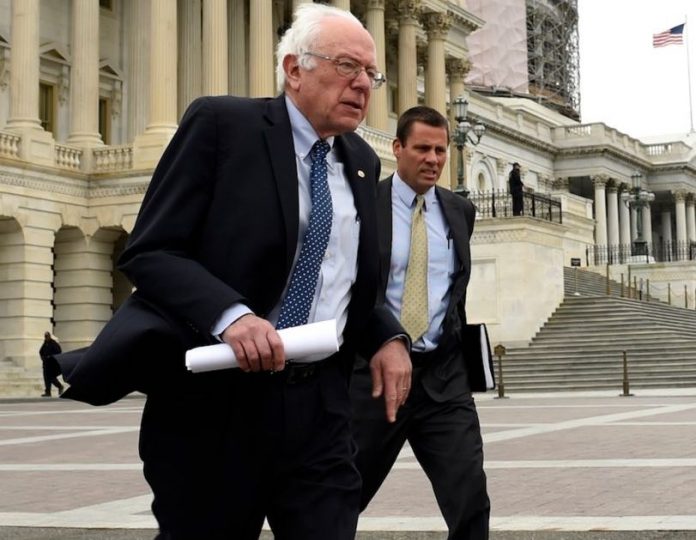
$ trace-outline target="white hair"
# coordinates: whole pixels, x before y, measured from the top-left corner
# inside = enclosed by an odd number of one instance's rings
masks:
[[[277,87],[279,92],[284,91],[286,81],[283,60],[288,55],[296,55],[301,66],[305,69],[309,70],[313,69],[317,60],[302,53],[313,50],[316,45],[321,33],[323,20],[332,17],[339,17],[354,22],[362,28],[362,23],[352,14],[345,10],[324,4],[310,3],[303,3],[296,9],[292,26],[286,31],[277,45],[276,54],[276,71]]]

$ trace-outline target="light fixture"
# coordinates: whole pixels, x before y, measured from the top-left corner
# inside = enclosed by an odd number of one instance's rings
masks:
[[[473,126],[467,119],[468,107],[469,103],[465,96],[461,95],[453,100],[452,104],[456,125],[452,135],[452,139],[457,149],[458,154],[457,169],[457,185],[453,191],[467,198],[469,191],[465,186],[465,180],[466,174],[464,162],[464,149],[467,142],[474,146],[478,145],[486,130],[486,128],[482,123],[478,122]]]

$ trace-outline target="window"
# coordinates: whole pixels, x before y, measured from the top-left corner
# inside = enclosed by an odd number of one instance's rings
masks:
[[[110,101],[106,98],[99,98],[99,125],[98,127],[101,138],[104,144],[110,144],[110,132],[111,124],[110,120],[111,114],[111,110]]]
[[[55,135],[55,97],[54,86],[46,83],[39,83],[39,118],[42,128],[46,131]]]
[[[104,9],[111,11],[113,11],[113,0],[99,0],[99,6]]]

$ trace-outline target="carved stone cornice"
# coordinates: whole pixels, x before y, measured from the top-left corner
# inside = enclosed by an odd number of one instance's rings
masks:
[[[0,174],[0,185],[37,191],[43,193],[51,193],[86,199],[89,195],[89,190],[87,182],[82,180],[67,180],[62,177],[59,181],[25,174],[20,175],[16,175],[3,170]]]
[[[122,197],[134,195],[143,195],[146,191],[149,184],[149,178],[144,178],[135,182],[114,182],[109,185],[100,185],[85,179],[67,179],[64,175],[58,180],[25,174],[17,175],[3,170],[0,174],[0,185],[36,191],[46,194],[56,194],[83,199],[82,203],[87,204],[88,200],[106,197]],[[47,196],[43,198],[51,198]]]
[[[422,23],[428,37],[428,41],[437,40],[445,40],[452,24],[452,17],[445,13],[433,12],[428,12],[421,16]]]

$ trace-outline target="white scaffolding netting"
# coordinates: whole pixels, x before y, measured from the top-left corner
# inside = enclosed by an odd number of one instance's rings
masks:
[[[495,90],[505,90],[517,93],[528,93],[526,13],[525,0],[465,0],[466,8],[471,12],[485,21],[485,25],[466,38],[472,67],[465,82],[471,86],[489,88]]]

